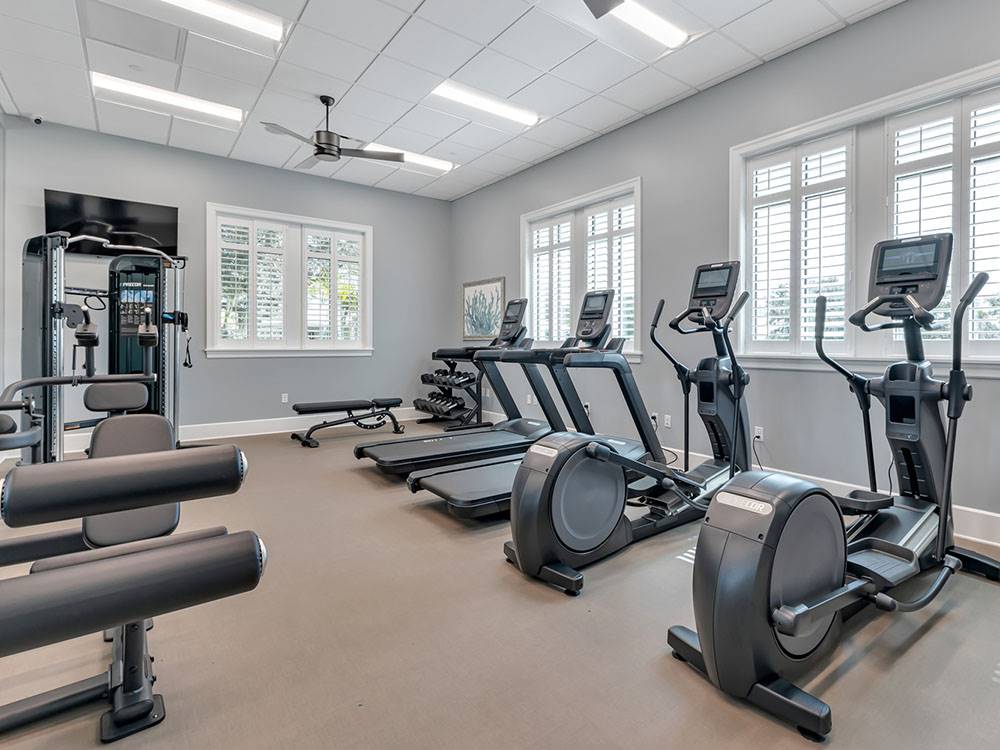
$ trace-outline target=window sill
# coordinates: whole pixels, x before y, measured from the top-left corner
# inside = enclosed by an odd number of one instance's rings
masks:
[[[799,355],[759,353],[749,354],[737,354],[740,364],[751,370],[817,371],[836,374],[834,370],[824,363],[814,354],[803,354]],[[964,356],[963,365],[968,376],[974,378],[1000,380],[1000,358],[978,357]],[[831,354],[834,359],[851,369],[869,373],[883,372],[890,361],[899,361],[886,358],[876,358]],[[927,359],[934,364],[939,377],[943,377],[950,367],[951,356],[932,354]]]
[[[340,349],[205,349],[205,354],[207,359],[271,358],[306,358],[329,357],[372,357],[374,348],[342,348]]]

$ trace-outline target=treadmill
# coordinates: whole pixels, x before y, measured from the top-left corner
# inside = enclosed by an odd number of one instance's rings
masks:
[[[576,360],[578,366],[594,366],[594,357],[587,357],[585,365],[580,358],[589,354],[596,356],[598,362],[607,361],[607,355],[621,355],[624,339],[607,340],[610,334],[609,320],[614,294],[613,290],[589,292],[585,297],[578,320],[576,336],[570,338],[558,349],[506,350],[495,355],[483,352],[476,356],[498,356],[501,362],[531,362],[545,366],[549,371],[577,432],[596,434],[585,408],[568,373],[568,363]],[[519,455],[470,462],[412,473],[406,482],[412,493],[424,488],[444,499],[450,512],[458,518],[476,518],[508,512],[514,479],[523,457],[523,452]],[[643,442],[626,438],[609,438],[621,454],[638,461],[649,453],[649,449]]]
[[[360,443],[354,447],[354,457],[371,459],[381,471],[389,474],[404,475],[424,469],[479,459],[489,459],[512,454],[523,454],[532,443],[552,431],[566,429],[551,396],[544,383],[538,365],[522,362],[522,369],[545,415],[545,420],[526,418],[522,416],[498,368],[499,353],[513,348],[530,346],[532,340],[524,338],[523,317],[527,307],[527,300],[522,298],[508,302],[499,334],[489,345],[438,350],[436,354],[470,359],[489,383],[506,417],[502,422],[459,430],[453,433]]]

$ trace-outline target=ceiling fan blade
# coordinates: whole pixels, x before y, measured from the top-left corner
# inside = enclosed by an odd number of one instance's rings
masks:
[[[346,156],[387,161],[402,163],[405,159],[404,154],[399,152],[394,152],[372,151],[357,149],[344,149],[342,148],[340,152],[342,156]]]
[[[294,169],[310,169],[317,165],[321,161],[315,156],[309,156],[294,167]]]
[[[623,0],[583,0],[595,18],[599,19],[615,8],[623,3]]]
[[[262,124],[267,131],[273,134],[286,135],[294,138],[308,144],[313,145],[313,140],[298,134],[278,124],[270,122],[262,122]]]

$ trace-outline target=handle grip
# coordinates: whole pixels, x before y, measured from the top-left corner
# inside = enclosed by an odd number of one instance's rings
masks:
[[[726,319],[725,326],[728,327],[734,319],[738,316],[748,300],[750,295],[748,291],[744,290],[740,295],[734,304],[732,309]]]
[[[979,272],[974,278],[960,300],[958,307],[963,309],[972,303],[975,298],[979,295],[983,288],[989,280],[989,274],[984,272]]]
[[[652,329],[657,327],[665,304],[665,300],[661,298],[658,303],[655,311],[651,325]]]
[[[815,329],[814,336],[817,342],[822,341],[825,334],[826,311],[827,299],[823,294],[816,298],[815,321]]]

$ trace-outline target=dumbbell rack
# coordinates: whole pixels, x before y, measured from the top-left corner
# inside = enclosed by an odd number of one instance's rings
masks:
[[[459,360],[436,356],[432,358],[443,363],[447,366],[421,375],[421,382],[437,389],[426,396],[414,399],[413,404],[417,410],[432,415],[417,420],[418,423],[446,423],[445,430],[469,428],[489,425],[482,421],[482,382],[483,374],[481,370],[462,371],[457,368]]]

